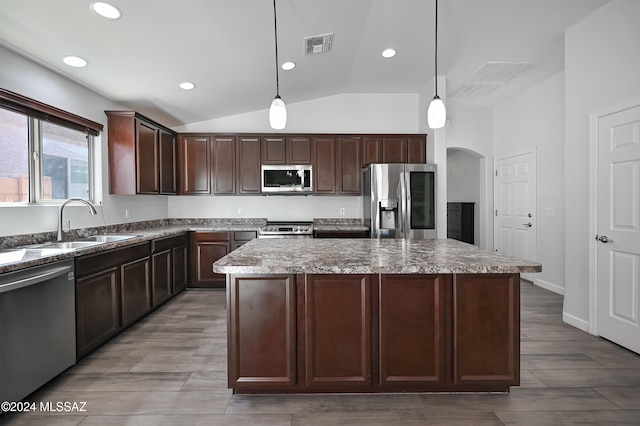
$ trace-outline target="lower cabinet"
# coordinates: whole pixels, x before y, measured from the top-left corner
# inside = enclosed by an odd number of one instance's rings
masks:
[[[237,393],[373,392],[477,391],[507,391],[510,386],[519,385],[519,274],[359,275],[301,275],[230,275],[228,299],[229,386]]]
[[[152,304],[154,307],[160,305],[186,286],[187,281],[186,274],[186,258],[187,254],[186,235],[184,234],[152,241],[152,254],[151,258],[152,268],[152,280],[153,284],[152,293]]]
[[[268,387],[290,387],[296,384],[295,337],[296,329],[295,280],[293,275],[258,277],[245,276],[232,278],[227,296],[228,300],[227,304],[231,317],[229,324],[229,385],[234,388],[253,387],[263,388]]]
[[[77,257],[75,261],[76,289],[76,337],[77,358],[83,357],[147,314],[156,306],[167,300],[185,287],[187,282],[187,243],[186,233],[178,236],[155,240],[125,247]]]
[[[355,390],[370,387],[372,383],[371,353],[372,327],[371,302],[372,296],[370,275],[307,275],[304,285],[304,299],[305,303],[304,320],[305,385],[309,388],[335,388]]]
[[[232,232],[222,231],[213,231],[199,232],[190,232],[189,238],[190,256],[190,262],[189,287],[212,288],[225,288],[226,284],[226,275],[212,272],[212,264],[236,248],[257,236],[257,231],[236,231]]]
[[[369,238],[369,232],[365,230],[337,230],[333,231],[325,230],[314,230],[314,238]]]

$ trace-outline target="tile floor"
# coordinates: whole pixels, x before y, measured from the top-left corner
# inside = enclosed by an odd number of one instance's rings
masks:
[[[640,356],[605,340],[578,330],[561,322],[562,297],[523,281],[522,287],[521,356],[521,386],[512,388],[510,394],[411,394],[234,396],[226,386],[226,315],[223,291],[186,291],[88,357],[27,399],[38,402],[86,402],[86,411],[73,413],[27,413],[0,417],[0,424],[17,425],[107,425],[184,425],[265,426],[406,425],[640,425]]]

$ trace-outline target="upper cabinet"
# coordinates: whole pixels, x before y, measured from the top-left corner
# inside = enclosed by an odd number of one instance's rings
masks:
[[[179,172],[178,185],[180,195],[194,195],[211,194],[211,176],[212,152],[211,141],[212,137],[209,135],[190,135],[180,135],[178,143],[178,168]]]
[[[363,137],[362,147],[363,165],[375,163],[426,163],[426,135],[383,135],[381,136],[369,136]]]
[[[312,149],[311,136],[305,135],[294,135],[286,136],[270,135],[261,137],[261,147],[262,151],[261,160],[262,164],[274,165],[275,164],[304,165],[312,164]]]
[[[133,111],[104,111],[107,115],[109,168],[109,193],[130,195],[137,194],[176,194],[176,134],[169,129]]]

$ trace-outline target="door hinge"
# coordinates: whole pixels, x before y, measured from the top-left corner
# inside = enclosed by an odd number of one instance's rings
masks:
[[[498,215],[498,211],[496,208],[495,213],[496,218]]]
[[[495,172],[495,176],[498,177],[498,171],[496,168]]]

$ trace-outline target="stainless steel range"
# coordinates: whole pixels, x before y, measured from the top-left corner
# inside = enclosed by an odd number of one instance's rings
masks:
[[[261,227],[258,231],[258,238],[313,238],[313,226],[312,222],[267,222],[267,224]]]

